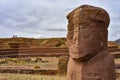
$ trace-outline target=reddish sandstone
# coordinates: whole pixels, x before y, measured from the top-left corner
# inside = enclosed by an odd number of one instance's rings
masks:
[[[109,53],[107,50],[107,41],[108,31],[107,29],[110,21],[108,13],[103,9],[101,8],[88,5],[82,5],[74,10],[70,13],[69,13],[67,17],[68,21],[68,29],[67,38],[67,42],[69,49],[69,59],[67,73],[67,80],[116,80],[115,77],[115,71],[114,65],[113,56],[109,54]]]

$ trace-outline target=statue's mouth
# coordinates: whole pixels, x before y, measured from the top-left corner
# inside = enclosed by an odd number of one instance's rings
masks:
[[[85,54],[75,58],[73,58],[73,60],[78,61],[87,61],[91,59],[92,58],[98,54],[90,53],[86,53],[88,54]]]

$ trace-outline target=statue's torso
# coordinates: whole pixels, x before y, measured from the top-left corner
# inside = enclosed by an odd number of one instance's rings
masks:
[[[66,79],[68,80],[116,80],[114,79],[116,78],[111,76],[115,75],[113,71],[115,70],[113,70],[114,68],[114,64],[112,55],[111,55],[106,51],[104,51],[102,52],[90,60],[85,62],[78,62],[74,61],[71,57],[68,64],[69,67],[68,68],[69,70],[67,71],[69,71],[67,75],[68,76],[72,76],[68,78],[70,79]]]

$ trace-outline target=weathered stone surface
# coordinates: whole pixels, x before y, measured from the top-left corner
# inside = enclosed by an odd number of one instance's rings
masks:
[[[58,74],[61,75],[66,75],[67,71],[67,66],[69,58],[68,56],[62,56],[59,58],[58,65]]]
[[[115,80],[115,76],[113,56],[110,55],[107,50],[107,41],[108,31],[107,29],[110,21],[108,13],[103,9],[101,8],[88,5],[83,5],[77,8],[67,15],[68,23],[68,24],[67,43],[69,48],[69,58],[67,74],[67,80]]]

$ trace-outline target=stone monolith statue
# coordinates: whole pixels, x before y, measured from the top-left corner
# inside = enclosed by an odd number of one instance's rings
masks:
[[[67,43],[68,44],[69,52],[69,60],[67,70],[67,80],[116,80],[115,75],[114,61],[112,55],[111,56],[107,50],[107,44],[108,30],[107,30],[110,20],[108,13],[103,9],[101,8],[88,5],[83,5],[77,8],[67,15],[68,23]]]

